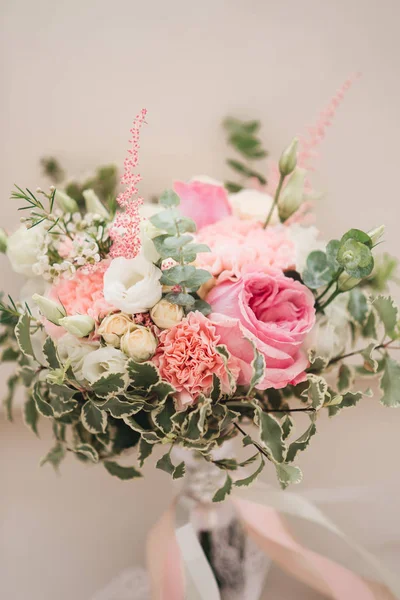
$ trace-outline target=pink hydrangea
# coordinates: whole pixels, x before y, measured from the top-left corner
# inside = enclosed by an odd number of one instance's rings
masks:
[[[214,373],[220,380],[223,393],[230,394],[234,391],[223,358],[215,348],[220,342],[220,337],[216,332],[215,326],[202,313],[193,311],[177,325],[161,332],[157,351],[153,360],[159,369],[161,377],[172,384],[179,393],[177,398],[178,404],[181,409],[193,404],[200,394],[208,395],[212,388]],[[228,367],[235,379],[239,373],[239,362],[231,357],[228,361]]]
[[[79,269],[71,279],[61,279],[50,291],[50,298],[62,304],[65,308],[68,315],[89,315],[97,321],[109,313],[116,309],[104,300],[103,287],[103,282],[104,274],[109,265],[109,261],[103,261],[93,266],[89,269]]]
[[[208,245],[212,251],[208,253],[202,253],[197,256],[197,265],[208,270],[221,281],[234,277],[238,277],[246,272],[253,271],[269,272],[273,267],[282,270],[294,266],[296,261],[296,252],[295,245],[290,236],[290,232],[283,226],[270,227],[263,229],[262,224],[251,220],[241,220],[236,217],[229,217],[203,228],[197,236],[197,241]]]

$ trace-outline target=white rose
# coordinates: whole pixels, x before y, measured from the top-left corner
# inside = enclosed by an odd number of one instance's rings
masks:
[[[137,362],[144,362],[153,356],[157,347],[157,341],[154,335],[148,328],[142,326],[136,325],[132,331],[125,333],[121,340],[121,350],[126,354]]]
[[[305,227],[298,224],[294,224],[286,228],[295,246],[296,264],[296,270],[300,273],[302,273],[306,266],[306,261],[309,254],[315,250],[325,250],[326,244],[325,242],[318,239],[319,231],[315,226]]]
[[[105,273],[104,278],[104,296],[107,302],[124,312],[130,314],[145,312],[152,308],[161,298],[162,294],[162,287],[159,281],[163,272],[141,254],[132,259],[128,259],[121,257],[114,259]]]
[[[344,353],[351,340],[351,330],[347,306],[348,298],[345,294],[335,299],[325,310],[325,315],[318,315],[316,323],[313,329],[305,341],[305,348],[309,350],[315,350],[317,356],[325,358],[329,360]]]
[[[229,199],[234,215],[243,220],[253,219],[261,222],[265,222],[273,203],[273,199],[269,194],[251,189],[244,189],[236,193],[229,195]],[[275,207],[270,220],[270,224],[276,224],[280,222],[277,208]]]
[[[102,376],[111,373],[120,373],[126,376],[126,365],[127,357],[119,350],[109,346],[107,346],[98,349],[93,352],[89,353],[84,357],[82,367],[82,372],[85,379],[92,384]]]
[[[184,315],[184,312],[182,307],[176,304],[171,303],[164,299],[161,299],[151,310],[150,315],[154,323],[161,329],[167,329],[175,325],[181,321]]]
[[[30,277],[34,277],[33,266],[38,260],[40,254],[44,247],[45,231],[44,226],[40,224],[29,229],[22,225],[12,234],[8,237],[6,254],[11,264],[14,271],[25,276]]]
[[[119,349],[121,336],[131,330],[134,325],[133,321],[131,320],[129,316],[122,313],[115,313],[117,314],[112,314],[103,319],[100,326],[97,330],[97,334],[102,336],[106,343]]]
[[[99,344],[96,342],[89,342],[81,340],[71,334],[67,334],[58,340],[57,345],[57,351],[60,361],[64,364],[69,363],[74,374],[78,382],[83,383],[85,382],[85,378],[83,374],[83,364],[85,357],[99,349]]]

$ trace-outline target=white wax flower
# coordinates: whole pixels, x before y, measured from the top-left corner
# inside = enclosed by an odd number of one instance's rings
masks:
[[[136,325],[134,329],[124,334],[121,339],[121,350],[136,362],[143,362],[151,358],[155,353],[157,346],[157,340],[151,331],[147,328],[142,326]]]
[[[263,222],[265,221],[273,203],[273,199],[269,194],[253,189],[244,189],[236,193],[229,195],[229,199],[234,215],[241,219],[251,219]],[[271,216],[270,224],[276,224],[280,222],[276,206]]]
[[[28,229],[23,224],[12,234],[8,237],[7,244],[6,254],[11,264],[14,271],[27,277],[34,277],[33,267],[37,261],[44,246],[46,232],[42,224],[40,224]]]
[[[152,308],[161,298],[162,294],[162,287],[159,281],[163,273],[141,253],[133,259],[128,259],[121,257],[114,259],[105,273],[104,278],[104,296],[107,302],[124,312],[128,314],[140,313],[145,312]]]
[[[71,334],[66,334],[57,341],[57,352],[60,360],[64,365],[69,364],[76,378],[79,383],[84,383],[86,379],[84,376],[82,368],[85,357],[99,349],[99,343],[84,341]]]
[[[125,354],[116,348],[110,346],[106,346],[89,353],[84,357],[82,367],[82,374],[87,381],[92,384],[102,376],[111,373],[120,373],[126,376],[126,364],[127,358]]]

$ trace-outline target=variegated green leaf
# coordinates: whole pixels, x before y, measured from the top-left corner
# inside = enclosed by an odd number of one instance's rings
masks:
[[[91,445],[87,443],[83,444],[80,444],[73,449],[75,453],[81,454],[88,458],[93,462],[96,463],[99,461],[99,457],[98,453],[95,448]]]
[[[303,476],[301,471],[299,467],[287,464],[275,464],[278,479],[282,489],[286,489],[290,484],[297,484],[301,482]]]
[[[127,402],[116,396],[109,399],[98,407],[102,410],[108,411],[114,418],[121,418],[133,415],[137,413],[142,409],[142,405],[139,403],[133,403]]]
[[[31,341],[30,330],[31,317],[27,312],[21,315],[15,328],[15,335],[20,349],[23,354],[32,358],[35,360],[35,357]]]
[[[215,502],[220,502],[224,501],[227,496],[231,493],[233,484],[231,477],[227,474],[227,476],[224,485],[218,490],[217,491],[213,497],[212,501]]]
[[[154,422],[161,430],[166,435],[172,432],[174,423],[173,424],[172,418],[176,411],[173,398],[169,397],[161,407],[161,409],[157,409],[153,411],[152,416]]]
[[[46,358],[48,364],[51,369],[57,369],[60,367],[60,363],[58,359],[55,345],[51,337],[47,337],[44,343],[43,348],[43,352]]]
[[[143,467],[143,465],[145,461],[151,454],[154,447],[154,444],[148,443],[142,436],[141,438],[138,445],[138,458],[140,466]]]
[[[284,441],[282,428],[280,422],[272,415],[259,409],[256,413],[260,428],[260,436],[264,446],[274,461],[280,463],[284,461],[286,452],[286,446]]]
[[[234,481],[234,485],[238,487],[246,487],[253,483],[258,477],[264,468],[265,466],[265,462],[263,457],[260,453],[260,463],[257,469],[249,476],[245,478],[238,480]]]
[[[118,478],[121,480],[130,480],[136,478],[142,477],[142,474],[135,468],[131,466],[129,467],[122,466],[117,463],[113,461],[104,461],[104,465],[109,474]]]
[[[289,463],[293,462],[296,457],[298,452],[303,451],[307,448],[310,442],[311,437],[316,434],[316,426],[313,418],[312,422],[305,432],[296,440],[290,444],[288,450],[286,459]]]
[[[12,411],[12,405],[17,384],[19,379],[17,375],[12,375],[7,381],[7,385],[8,391],[3,401],[4,406],[7,418],[10,422],[13,420]]]
[[[397,321],[398,315],[398,310],[396,305],[391,297],[387,297],[380,295],[373,301],[373,305],[379,316],[384,326],[387,335],[392,335],[395,329]]]
[[[35,401],[38,412],[42,415],[46,417],[54,417],[52,406],[44,398],[40,386],[40,382],[38,382],[34,385],[32,394]]]
[[[24,404],[23,408],[23,412],[24,420],[27,426],[31,428],[34,433],[39,436],[37,428],[37,424],[39,417],[35,401],[32,395],[30,395]]]
[[[107,413],[99,408],[89,399],[82,407],[81,415],[81,419],[84,426],[89,432],[95,434],[100,433],[104,433],[107,425]]]
[[[381,380],[380,385],[383,395],[380,402],[385,406],[394,408],[400,406],[400,364],[394,360],[389,355],[386,356],[384,370]]]
[[[125,390],[126,384],[123,374],[119,373],[109,373],[104,375],[97,380],[93,383],[92,388],[93,392],[100,398],[110,398],[119,394],[120,394]]]
[[[65,448],[59,441],[48,453],[40,462],[40,467],[49,462],[57,472],[61,462],[65,457],[66,453]]]
[[[154,364],[150,362],[137,363],[130,359],[127,364],[127,367],[131,382],[132,387],[142,389],[149,391],[150,389],[161,381],[158,371]]]

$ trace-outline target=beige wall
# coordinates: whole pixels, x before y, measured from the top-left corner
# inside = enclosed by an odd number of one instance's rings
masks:
[[[350,226],[368,228],[385,222],[387,249],[399,253],[398,237],[399,195],[398,189],[400,80],[398,75],[400,50],[398,28],[400,9],[399,0],[303,0],[279,2],[257,0],[149,1],[99,1],[1,0],[2,31],[0,201],[3,226],[14,227],[18,216],[8,197],[13,183],[34,187],[41,182],[38,167],[39,157],[52,152],[60,157],[71,173],[81,174],[102,161],[123,161],[131,121],[141,107],[148,107],[148,126],[143,130],[141,159],[142,189],[146,197],[171,184],[172,179],[203,173],[219,178],[227,174],[223,163],[227,153],[219,126],[226,113],[263,120],[265,143],[275,154],[321,110],[348,74],[359,70],[363,74],[346,99],[321,150],[316,184],[328,194],[318,207],[319,223],[326,237],[337,235]],[[0,597],[9,600],[88,600],[93,592],[121,569],[143,559],[143,535],[174,491],[167,476],[148,467],[145,481],[123,484],[107,476],[102,469],[87,469],[68,459],[59,478],[36,464],[48,445],[49,430],[43,423],[41,442],[34,439],[18,419],[14,426],[0,422],[0,512],[1,516]],[[372,547],[382,543],[379,553],[389,566],[399,557],[398,470],[400,413],[382,409],[376,401],[365,400],[364,405],[333,420],[322,419],[319,434],[301,461],[306,477],[301,489],[324,486],[391,486],[379,497],[380,507],[369,502],[370,492],[355,512],[343,504],[330,512],[357,537]],[[3,258],[0,263],[2,288],[15,293],[19,284]],[[273,480],[268,469],[264,478]]]

